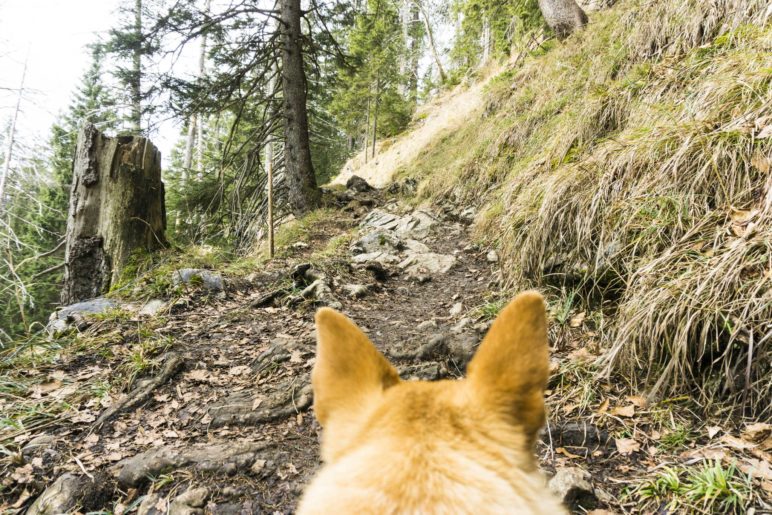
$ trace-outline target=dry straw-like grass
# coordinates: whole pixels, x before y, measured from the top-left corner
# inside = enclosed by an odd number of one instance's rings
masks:
[[[586,302],[601,297],[603,310],[614,312],[615,323],[603,334],[608,352],[603,359],[606,372],[619,371],[653,395],[663,396],[686,391],[699,391],[704,405],[720,399],[745,403],[755,415],[772,416],[772,222],[771,193],[772,133],[772,27],[766,0],[622,0],[612,10],[596,15],[587,29],[506,75],[490,90],[498,109],[454,138],[441,142],[414,165],[415,173],[429,174],[420,191],[424,196],[463,202],[487,200],[478,226],[485,237],[500,244],[511,285],[570,283],[584,292]],[[445,153],[453,153],[453,168],[435,167]]]

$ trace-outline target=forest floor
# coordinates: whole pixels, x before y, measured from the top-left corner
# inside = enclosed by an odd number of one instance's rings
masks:
[[[313,315],[319,305],[334,305],[351,317],[398,367],[403,378],[433,379],[463,376],[464,367],[492,319],[508,299],[494,292],[500,291],[497,256],[473,241],[468,223],[472,214],[451,208],[440,211],[413,208],[381,192],[350,192],[333,194],[339,207],[316,214],[274,260],[245,277],[226,280],[226,290],[216,293],[199,286],[181,290],[156,314],[144,316],[120,310],[90,319],[77,333],[57,339],[31,342],[3,363],[0,395],[2,459],[0,463],[0,513],[56,513],[63,510],[106,513],[292,513],[303,489],[319,466],[319,427],[313,416],[309,378],[315,347]],[[770,512],[770,425],[735,428],[725,421],[706,421],[689,411],[687,399],[672,399],[651,407],[619,380],[599,381],[592,363],[599,350],[592,326],[568,305],[551,305],[552,375],[548,393],[549,425],[537,452],[548,476],[558,472],[573,486],[571,502],[576,513],[669,512],[687,511],[725,512],[732,507]],[[718,484],[732,463],[744,475],[727,475],[728,487],[708,503],[689,493],[702,484]]]

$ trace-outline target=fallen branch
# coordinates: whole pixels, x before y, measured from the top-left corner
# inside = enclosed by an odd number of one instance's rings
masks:
[[[181,357],[174,353],[170,353],[167,357],[164,365],[159,374],[142,386],[134,390],[130,393],[120,402],[106,410],[97,420],[94,425],[95,428],[101,427],[105,422],[110,420],[123,411],[131,409],[147,400],[155,389],[166,382],[180,371],[183,367],[184,363]]]

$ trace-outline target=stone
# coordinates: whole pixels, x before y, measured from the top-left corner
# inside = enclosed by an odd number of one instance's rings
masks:
[[[158,509],[158,505],[162,498],[160,495],[153,493],[145,496],[142,500],[139,506],[137,511],[137,515],[161,515],[166,512]]]
[[[332,293],[330,288],[325,281],[321,279],[318,279],[314,281],[301,292],[301,296],[305,299],[320,299]]]
[[[409,273],[416,275],[429,273],[438,274],[443,274],[448,272],[456,262],[456,258],[452,255],[440,254],[428,252],[429,253],[422,253],[410,254],[407,258],[400,262],[398,266]]]
[[[209,490],[205,487],[199,487],[197,488],[190,488],[180,495],[175,498],[171,503],[169,507],[169,515],[198,515],[204,513],[203,509],[209,496]]]
[[[21,451],[24,458],[28,460],[34,455],[51,447],[55,444],[57,438],[52,435],[44,434],[33,438],[22,447]]]
[[[405,245],[393,232],[384,230],[377,230],[366,235],[355,242],[351,246],[351,250],[353,254],[368,254],[376,252],[389,253],[394,254],[404,249]]]
[[[374,189],[373,187],[368,184],[366,180],[356,175],[352,175],[346,182],[346,188],[355,191],[363,193],[368,192]]]
[[[154,316],[160,312],[166,305],[165,301],[158,299],[150,299],[139,309],[138,314],[145,316]]]
[[[497,250],[490,250],[486,255],[486,260],[491,263],[496,263],[499,261],[499,257],[497,252],[495,251]]]
[[[389,264],[398,263],[402,260],[398,256],[382,252],[371,252],[373,253],[360,254],[356,255],[351,259],[352,263],[357,264],[369,263],[374,262],[382,265]]]
[[[590,480],[592,476],[589,472],[578,467],[568,467],[558,469],[555,475],[549,482],[549,489],[557,496],[573,511],[594,509],[598,503]]]
[[[117,302],[103,297],[99,297],[94,299],[73,304],[60,308],[49,316],[49,321],[46,327],[48,333],[53,336],[59,335],[73,327],[82,330],[89,325],[85,317],[101,314],[113,309],[118,309],[121,305]]]
[[[342,287],[345,292],[352,298],[361,298],[367,295],[370,289],[368,285],[354,284],[347,284]]]
[[[108,479],[102,474],[98,474],[93,480],[87,477],[79,477],[68,472],[62,475],[39,496],[30,507],[26,514],[35,515],[57,515],[63,513],[67,513],[73,508],[80,505],[84,512],[101,505],[109,483]]]
[[[203,269],[184,268],[184,269],[177,270],[172,273],[172,282],[174,286],[201,284],[206,290],[215,291],[220,291],[224,290],[224,282],[222,276],[218,273]]]
[[[468,325],[473,321],[471,319],[467,317],[463,317],[451,328],[451,332],[457,334],[461,332]]]
[[[436,219],[430,214],[424,211],[417,210],[410,214],[404,216],[400,216],[377,209],[374,209],[364,218],[361,224],[364,227],[371,227],[377,229],[382,229],[392,231],[398,236],[411,239],[423,239],[427,237],[432,226],[436,224]]]
[[[304,250],[309,248],[309,244],[306,243],[301,241],[300,241],[293,243],[291,246],[292,249],[297,250]]]
[[[449,315],[452,317],[459,315],[463,310],[463,304],[459,302],[454,304],[449,311]]]

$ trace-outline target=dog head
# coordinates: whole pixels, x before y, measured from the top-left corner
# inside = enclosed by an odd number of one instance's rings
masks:
[[[517,296],[500,314],[481,343],[467,370],[467,377],[459,381],[402,381],[396,370],[352,321],[333,309],[323,308],[316,314],[317,356],[312,375],[315,414],[323,428],[322,457],[327,464],[331,464],[362,447],[377,441],[402,442],[406,445],[428,446],[445,443],[452,445],[462,441],[470,442],[468,447],[487,445],[514,452],[516,467],[525,470],[536,469],[533,448],[539,431],[545,422],[544,391],[548,378],[548,351],[546,314],[543,298],[537,292],[526,292]],[[483,450],[481,456],[491,454]]]

